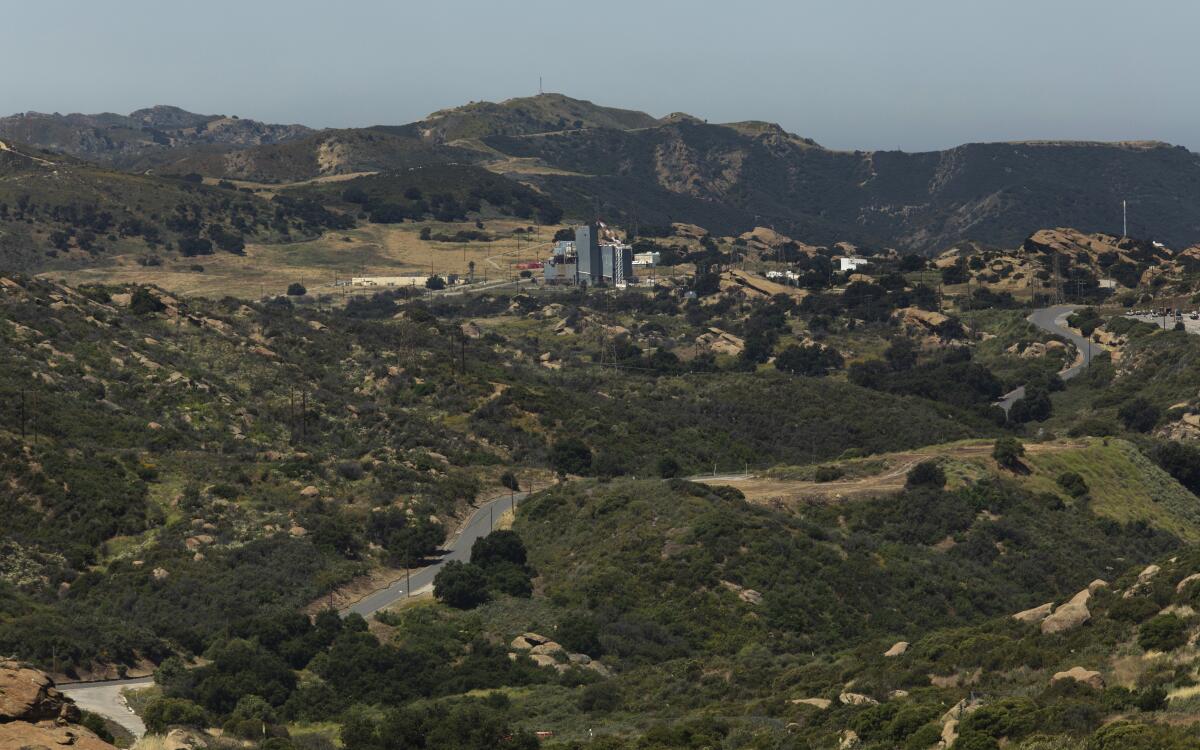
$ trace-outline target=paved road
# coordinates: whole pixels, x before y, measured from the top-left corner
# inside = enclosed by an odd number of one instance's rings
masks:
[[[129,707],[121,693],[126,689],[142,689],[154,685],[153,677],[144,677],[121,680],[112,680],[94,683],[59,684],[58,688],[82,709],[95,713],[110,719],[131,732],[135,737],[140,738],[145,734],[146,728],[140,717]]]
[[[1069,340],[1082,356],[1076,363],[1059,372],[1059,377],[1064,380],[1068,380],[1080,374],[1090,363],[1093,353],[1089,339],[1070,329],[1067,325],[1065,319],[1080,306],[1074,305],[1059,305],[1035,310],[1026,320],[1041,329]],[[1008,412],[1013,404],[1025,396],[1025,386],[1020,386],[1002,397],[996,404]]]
[[[487,535],[503,513],[523,501],[530,493],[519,492],[494,498],[480,505],[444,547],[444,554],[434,563],[413,573],[409,581],[415,594],[431,588],[434,577],[448,560],[469,561],[471,546],[479,538]],[[128,706],[121,694],[123,689],[153,686],[153,676],[131,679],[59,684],[59,688],[82,708],[106,717],[126,728],[137,737],[143,736],[146,730],[143,722]],[[354,613],[367,617],[405,597],[408,587],[405,580],[401,580],[388,587],[372,593],[339,613],[344,616]]]
[[[445,547],[446,553],[434,563],[413,573],[408,581],[400,580],[387,587],[365,597],[341,612],[343,617],[355,612],[366,617],[405,597],[408,586],[412,586],[412,593],[419,593],[431,587],[436,574],[448,560],[469,561],[471,547],[475,540],[490,533],[492,523],[508,510],[525,499],[529,493],[520,492],[512,495],[495,498],[481,505],[472,515]]]

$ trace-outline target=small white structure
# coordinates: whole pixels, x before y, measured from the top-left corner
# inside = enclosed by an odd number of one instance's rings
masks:
[[[1099,279],[1098,284],[1099,288],[1104,289],[1116,289],[1119,283],[1114,279]]]
[[[852,256],[837,258],[838,264],[838,270],[841,272],[852,271],[856,271],[860,268],[869,265],[869,259]]]
[[[650,252],[634,253],[632,263],[635,266],[657,266],[660,262],[661,256],[661,252]]]
[[[351,286],[380,287],[419,286],[424,286],[428,277],[424,276],[362,276],[360,277],[352,277],[351,282]]]

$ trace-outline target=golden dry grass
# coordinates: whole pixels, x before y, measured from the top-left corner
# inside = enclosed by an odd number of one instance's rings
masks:
[[[474,223],[408,223],[395,225],[369,224],[342,232],[330,232],[317,239],[285,244],[249,244],[243,257],[219,252],[209,256],[164,261],[163,266],[139,266],[131,256],[119,256],[102,266],[78,270],[46,272],[45,276],[73,283],[154,284],[173,293],[186,296],[255,298],[283,294],[291,282],[301,282],[313,295],[343,293],[332,285],[335,280],[361,275],[393,275],[466,274],[473,260],[477,278],[510,278],[516,274],[515,263],[546,258],[557,226],[537,228],[530,240],[521,235],[519,250],[515,229],[532,226],[527,222],[510,219],[486,220],[484,231],[499,238],[491,242],[434,242],[419,239],[420,230],[427,225],[437,234],[452,235],[461,230],[476,230]],[[202,265],[204,272],[190,271],[191,265]],[[350,293],[368,293],[378,290],[358,289]]]

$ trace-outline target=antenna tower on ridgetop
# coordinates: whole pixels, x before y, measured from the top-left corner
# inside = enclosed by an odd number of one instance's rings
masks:
[[[544,93],[543,86],[542,76],[539,76],[539,95],[542,95]]]

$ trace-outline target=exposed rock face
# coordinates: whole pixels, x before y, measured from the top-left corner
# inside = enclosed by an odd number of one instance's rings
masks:
[[[1051,634],[1063,632],[1077,627],[1090,620],[1090,612],[1084,603],[1068,603],[1061,606],[1041,622],[1041,633],[1046,634]]]
[[[1033,624],[1042,622],[1051,614],[1053,607],[1053,602],[1048,602],[1042,605],[1013,614],[1012,618],[1019,621]]]
[[[889,648],[884,654],[885,657],[894,657],[902,655],[909,649],[909,642],[899,641]]]
[[[864,706],[877,705],[878,701],[866,695],[852,692],[844,692],[839,695],[839,700],[843,705]]]
[[[729,590],[737,594],[740,600],[753,605],[757,605],[762,603],[763,597],[761,593],[755,590],[745,588],[733,582],[722,580],[720,583]]]
[[[827,709],[832,704],[831,700],[823,698],[802,698],[798,699],[794,699],[790,702],[797,705],[808,705],[823,710]]]
[[[1090,620],[1090,613],[1087,604],[1091,597],[1090,587],[1079,591],[1070,601],[1060,606],[1041,622],[1041,633],[1048,634],[1063,632],[1079,626]]]
[[[68,707],[74,708],[53,686],[53,681],[45,674],[37,670],[26,668],[13,661],[2,661],[0,665],[0,723],[21,720],[33,722],[60,718],[61,711]]]
[[[1123,598],[1131,598],[1147,586],[1155,577],[1160,571],[1159,565],[1150,564],[1140,572],[1135,583],[1126,590],[1123,594]]]
[[[164,739],[163,750],[202,750],[209,747],[207,740],[195,730],[180,728],[170,729]]]
[[[516,637],[509,646],[515,650],[531,650],[535,647],[548,643],[551,640],[536,633],[528,632]]]
[[[1080,683],[1085,684],[1095,689],[1100,690],[1104,689],[1105,683],[1102,675],[1098,671],[1088,670],[1080,666],[1076,666],[1068,670],[1056,673],[1052,678],[1052,684],[1065,680],[1073,680]]]
[[[113,750],[113,746],[101,740],[92,732],[75,724],[81,718],[78,708],[55,688],[53,682],[46,674],[11,661],[0,661],[0,750],[37,750],[67,746],[80,750]]]
[[[1182,592],[1185,587],[1192,582],[1200,579],[1200,573],[1195,573],[1187,576],[1181,580],[1179,582],[1176,586],[1176,593]]]

